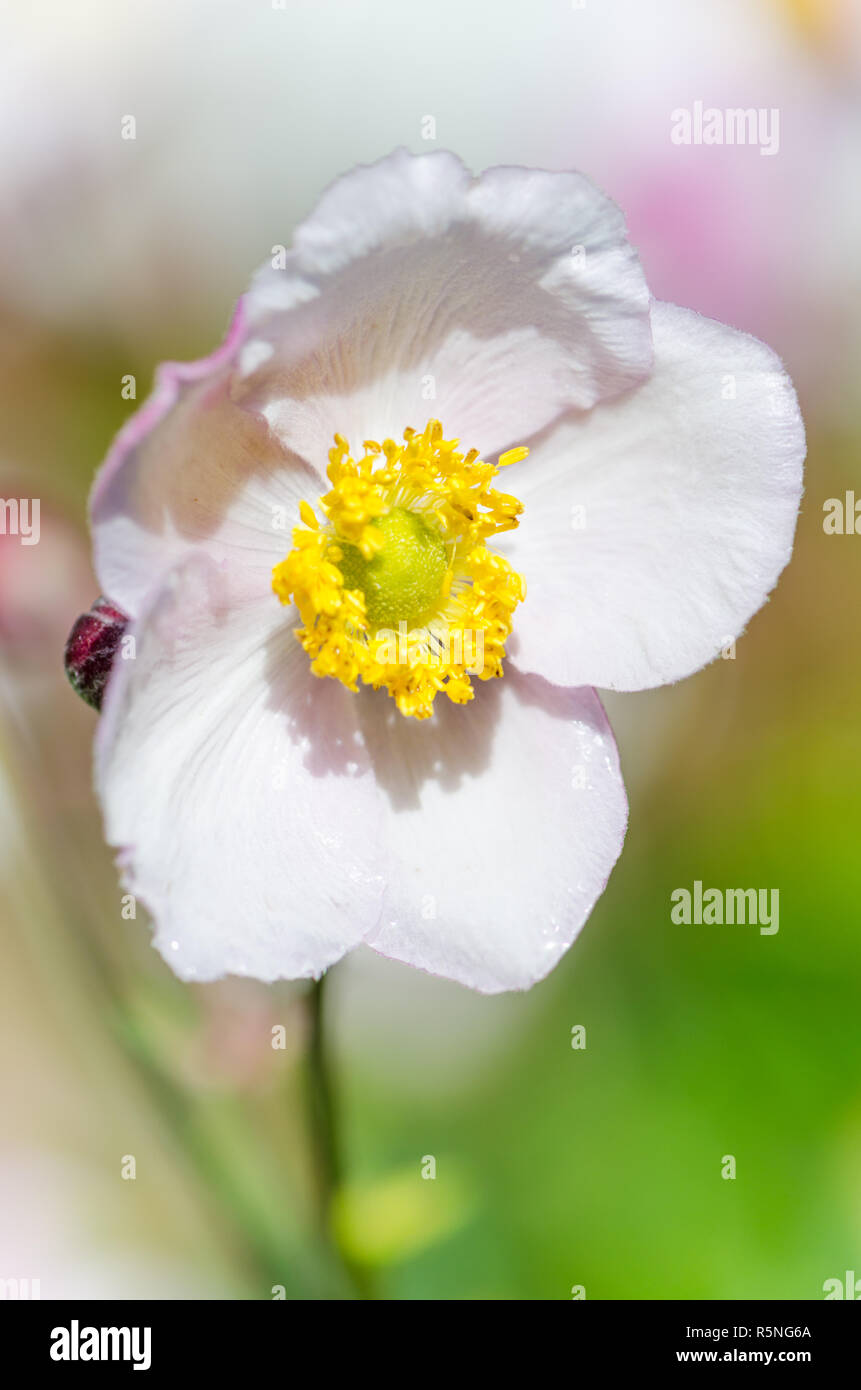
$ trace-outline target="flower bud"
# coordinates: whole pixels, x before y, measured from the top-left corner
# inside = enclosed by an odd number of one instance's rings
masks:
[[[105,688],[116,652],[129,621],[128,616],[106,598],[100,597],[93,605],[90,611],[77,619],[67,641],[64,654],[66,672],[75,691],[89,704],[96,709],[100,709]]]

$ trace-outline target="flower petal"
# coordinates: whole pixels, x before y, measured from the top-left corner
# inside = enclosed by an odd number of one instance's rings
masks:
[[[135,615],[148,592],[186,555],[196,551],[230,561],[233,579],[261,596],[269,589],[272,567],[287,552],[300,498],[319,491],[318,476],[283,449],[264,421],[239,407],[231,398],[231,382],[244,330],[241,304],[224,344],[208,358],[188,363],[164,363],[158,370],[154,393],[119,433],[98,476],[90,502],[96,567],[102,590],[127,611]]]
[[[527,987],[548,973],[571,944],[604,887],[624,841],[627,807],[614,739],[599,701],[593,690],[560,690],[509,667],[503,680],[479,684],[473,702],[457,707],[440,697],[434,718],[422,724],[402,718],[383,702],[363,706],[365,739],[388,807],[383,837],[391,858],[380,926],[365,941],[380,953],[488,993]]]
[[[262,270],[248,296],[247,403],[258,405],[286,445],[323,468],[334,427],[356,446],[365,438],[401,437],[405,426],[422,427],[431,415],[442,419],[446,433],[487,454],[524,439],[570,407],[585,408],[643,378],[651,363],[648,293],[636,254],[627,242],[621,211],[582,175],[511,168],[491,168],[475,181],[455,156],[442,151],[416,157],[400,149],[374,165],[359,167],[335,183],[295,234],[294,248],[279,267]]]
[[[241,571],[251,591],[261,592],[285,547],[272,516],[283,506],[294,520],[299,499],[318,493],[336,430],[358,448],[364,438],[401,437],[408,424],[420,429],[432,415],[486,454],[524,438],[570,406],[586,406],[639,380],[650,364],[647,290],[619,210],[580,175],[496,168],[474,182],[458,159],[442,152],[416,157],[400,151],[373,166],[358,169],[336,182],[300,229],[282,270],[267,267],[238,309],[224,344],[205,360],[161,365],[152,396],[120,432],[97,479],[91,502],[97,572],[103,592],[133,614],[151,587],[189,551],[201,550]]]
[[[210,980],[229,972],[269,980],[317,975],[354,945],[377,920],[382,884],[375,872],[378,808],[370,765],[356,721],[356,698],[337,683],[312,677],[306,657],[292,635],[291,616],[275,599],[236,601],[217,565],[195,555],[175,570],[130,632],[136,639],[135,659],[119,660],[110,679],[97,737],[97,780],[109,841],[120,849],[125,886],[148,906],[155,921],[155,946],[183,979]]]
[[[775,353],[755,339],[676,306],[655,303],[652,316],[656,361],[653,377],[639,388],[583,417],[567,420],[536,446],[527,465],[518,466],[511,485],[526,506],[520,527],[499,545],[526,580],[528,591],[509,648],[520,666],[557,683],[633,690],[679,679],[700,668],[738,635],[766,598],[790,557],[801,490],[805,445],[803,425],[791,383]]]

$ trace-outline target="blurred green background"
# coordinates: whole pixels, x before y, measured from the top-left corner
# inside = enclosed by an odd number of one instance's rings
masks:
[[[335,1207],[338,1240],[364,1282],[382,1297],[416,1299],[590,1298],[822,1298],[824,1281],[861,1268],[861,856],[859,852],[861,535],[826,535],[822,504],[860,487],[858,370],[861,363],[861,14],[842,0],[755,0],[456,3],[119,3],[6,6],[0,71],[0,494],[41,498],[41,544],[0,536],[0,1088],[0,1278],[40,1278],[43,1296],[194,1297],[347,1296],[351,1287],[318,1241],[305,1105],[308,1010],[304,986],[179,985],[150,947],[144,921],[126,921],[89,780],[94,716],[65,685],[60,652],[68,627],[97,593],[87,557],[86,494],[95,468],[133,404],[121,397],[121,377],[134,373],[142,400],[158,360],[208,352],[249,276],[340,171],[403,144],[421,151],[423,119],[476,170],[495,162],[583,168],[624,206],[654,292],[764,336],[783,356],[798,386],[810,438],[806,486],[793,564],[729,658],[675,688],[608,699],[632,806],[624,855],[580,940],[550,978],[525,995],[486,999],[360,952],[333,971],[326,1000],[348,1182]],[[674,147],[669,138],[671,110],[694,103],[780,109],[781,149]],[[694,883],[778,888],[781,930],[673,925],[669,893]],[[123,115],[136,115],[137,140],[119,139]],[[736,1179],[720,1176],[726,1154],[736,1157]],[[574,1026],[586,1028],[586,1048],[571,1048]]]

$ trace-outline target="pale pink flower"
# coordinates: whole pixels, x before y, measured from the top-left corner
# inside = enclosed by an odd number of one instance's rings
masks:
[[[756,340],[675,306],[652,302],[618,208],[581,175],[496,167],[475,180],[454,155],[398,153],[336,181],[297,232],[287,259],[261,272],[239,307],[225,343],[207,360],[161,367],[154,394],[117,438],[96,484],[91,508],[101,591],[131,619],[108,684],[97,740],[97,785],[126,886],[151,909],[157,947],[183,979],[315,977],[357,944],[488,992],[528,986],[553,968],[588,916],[622,847],[627,807],[614,741],[593,685],[628,691],[677,680],[709,662],[761,605],[791,555],[805,441],[793,388],[775,355]],[[531,451],[501,476],[524,507],[517,526],[488,536],[495,576],[523,576],[527,598],[514,604],[506,656],[489,682],[459,672],[419,723],[383,690],[316,675],[295,631],[303,620],[275,597],[293,526],[333,485],[325,473],[334,434],[346,439],[358,460],[365,440],[391,448],[438,418],[445,438],[491,461],[526,443]],[[472,494],[429,486],[417,512],[443,539],[458,601],[476,597],[448,528],[475,524]],[[354,534],[334,524],[330,502],[318,535],[345,567]],[[382,515],[413,509],[390,489]],[[371,618],[371,587],[345,583],[337,591],[356,589]],[[410,585],[425,562],[407,551]],[[395,542],[386,538],[380,553],[385,577]],[[342,625],[337,652],[356,650]]]

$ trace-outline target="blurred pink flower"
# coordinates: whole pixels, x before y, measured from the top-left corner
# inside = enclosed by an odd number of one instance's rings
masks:
[[[32,483],[24,481],[20,472],[4,471],[0,474],[0,627],[0,653],[27,663],[47,660],[56,671],[56,647],[68,630],[70,613],[87,601],[92,591],[93,580],[84,537],[48,499],[31,497]],[[23,536],[5,505],[9,502],[17,509],[24,500],[28,517],[32,509],[32,537]]]
[[[0,51],[0,154],[5,173],[0,198],[0,300],[49,323],[123,342],[128,354],[160,351],[168,321],[196,338],[218,319],[224,287],[241,285],[248,262],[262,256],[338,171],[400,141],[425,150],[437,139],[465,152],[477,167],[507,160],[550,168],[581,168],[622,201],[653,292],[768,338],[810,397],[851,405],[861,346],[861,204],[857,175],[861,22],[856,0],[697,0],[609,0],[524,7],[522,0],[440,0],[428,9],[375,0],[373,27],[361,6],[340,5],[334,27],[330,7],[307,0],[249,10],[243,0],[187,0],[180,14],[168,0],[114,0],[108,25],[96,7],[54,6],[8,5]],[[670,142],[671,112],[699,100],[718,107],[780,108],[780,151],[773,159],[741,147],[678,148]],[[357,70],[372,63],[387,79],[351,105],[347,121],[332,93],[351,89]],[[124,114],[136,115],[135,140],[120,138]],[[314,130],[313,148],[300,132]]]
[[[153,1249],[143,1251],[129,1228],[120,1182],[77,1162],[38,1151],[7,1149],[0,1159],[0,1297],[28,1300],[89,1299],[188,1299],[215,1295],[211,1274]],[[125,1237],[116,1236],[126,1225]]]

